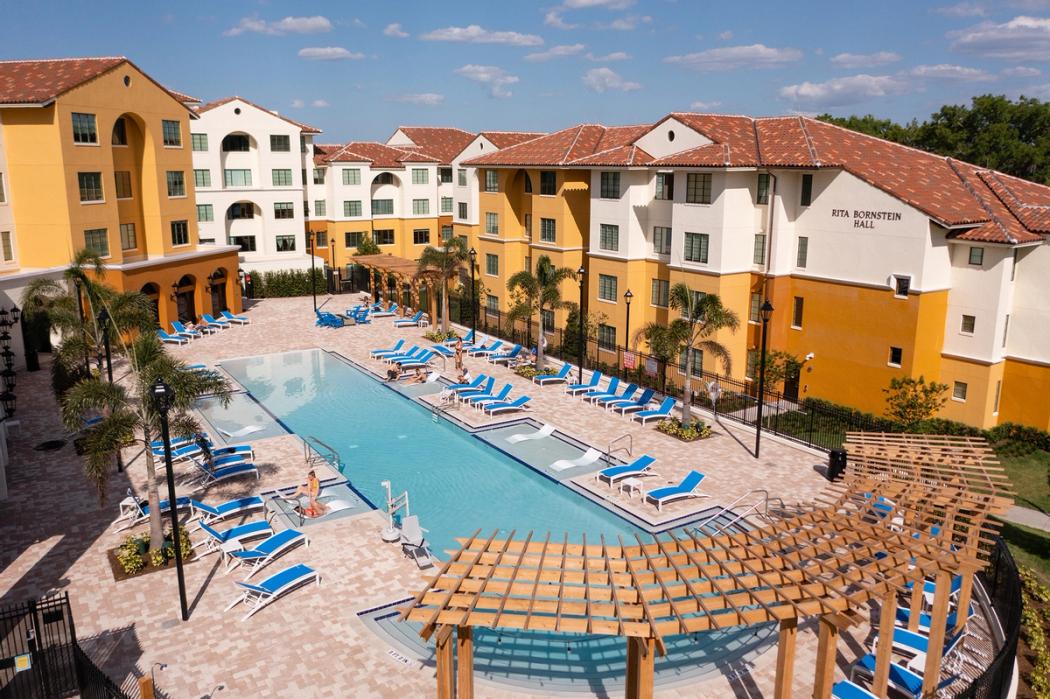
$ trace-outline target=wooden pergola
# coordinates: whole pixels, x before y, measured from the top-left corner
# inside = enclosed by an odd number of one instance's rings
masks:
[[[898,594],[910,590],[911,621],[916,628],[923,602],[923,581],[932,578],[935,588],[923,693],[933,692],[939,680],[953,575],[964,576],[958,604],[968,606],[974,573],[983,567],[981,541],[995,534],[992,516],[1010,505],[1009,487],[985,445],[934,441],[939,450],[934,457],[913,442],[909,448],[920,452],[908,468],[888,437],[881,443],[851,435],[848,448],[856,461],[844,480],[830,486],[823,496],[773,524],[738,533],[704,536],[689,530],[659,536],[575,541],[527,532],[523,537],[475,534],[463,540],[432,580],[402,611],[402,618],[422,623],[421,636],[436,639],[438,697],[473,696],[473,627],[586,633],[624,637],[627,645],[627,697],[652,697],[655,654],[664,654],[664,636],[768,622],[779,623],[775,698],[791,697],[796,638],[800,619],[818,617],[818,647],[813,697],[830,697],[839,633],[861,620],[860,611],[874,600],[880,604],[880,640],[872,690],[883,696],[887,688]],[[951,471],[957,462],[967,465],[964,478]]]
[[[394,277],[398,285],[398,297],[406,283],[410,286],[413,304],[418,307],[420,299],[417,286],[420,281],[428,288],[428,299],[433,301],[432,284],[425,278],[418,278],[419,266],[417,261],[389,254],[379,254],[377,255],[357,255],[352,258],[354,263],[363,267],[374,273],[378,272],[383,275],[384,282],[390,276]],[[427,308],[427,312],[434,318],[432,309]]]

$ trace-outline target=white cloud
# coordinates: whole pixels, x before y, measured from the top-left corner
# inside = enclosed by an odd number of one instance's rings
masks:
[[[444,103],[444,95],[436,93],[406,93],[404,94],[394,95],[387,98],[388,101],[420,105],[435,106]]]
[[[1010,0],[1006,3],[1013,7],[1029,11],[1043,11],[1050,10],[1050,0]]]
[[[599,7],[612,10],[620,10],[625,9],[633,4],[635,0],[564,0],[564,7],[571,9],[582,9]]]
[[[653,18],[647,16],[628,16],[617,19],[609,23],[599,23],[595,28],[602,29],[607,29],[623,31],[630,31],[635,29],[641,24],[647,24],[651,22]]]
[[[984,22],[968,29],[949,34],[954,40],[950,48],[962,52],[992,58],[1015,61],[1050,61],[1050,18],[1040,18],[1024,16],[1018,16],[1004,23]]]
[[[545,51],[527,54],[524,58],[527,61],[538,62],[542,62],[558,58],[579,55],[586,48],[584,44],[576,43],[578,44],[552,46],[551,48]]]
[[[336,60],[359,60],[365,57],[363,53],[357,52],[352,52],[345,48],[341,47],[310,47],[299,50],[298,57],[309,60],[329,61]]]
[[[470,25],[466,27],[449,27],[432,31],[422,35],[421,39],[431,41],[443,41],[473,43],[505,44],[519,46],[538,46],[544,43],[540,36],[510,31],[490,31],[478,25]]]
[[[852,69],[866,67],[880,66],[900,61],[902,57],[898,53],[886,51],[880,51],[873,53],[866,54],[846,53],[840,53],[834,56],[830,60],[831,63],[839,67]]]
[[[937,7],[932,11],[943,16],[956,17],[974,17],[985,16],[987,11],[980,3],[964,1],[951,5]]]
[[[491,96],[498,98],[506,98],[512,95],[511,91],[506,87],[519,82],[519,77],[508,73],[503,69],[495,66],[469,64],[456,69],[455,73],[467,79],[478,83],[487,88]]]
[[[1017,66],[1005,69],[1001,72],[1008,77],[1033,77],[1041,75],[1041,71],[1037,68],[1025,66]]]
[[[269,35],[320,33],[331,31],[332,23],[325,16],[295,17],[290,16],[274,22],[268,22],[257,17],[246,17],[241,19],[237,25],[224,32],[224,36],[235,36],[246,33],[257,33]]]
[[[609,91],[631,91],[643,88],[640,83],[628,81],[614,71],[607,67],[602,67],[589,70],[582,76],[582,81],[587,88],[595,92],[602,93]]]
[[[615,51],[602,56],[597,56],[592,53],[588,53],[585,57],[592,62],[608,62],[628,60],[631,58],[629,53],[622,51]]]
[[[727,41],[733,39],[733,31],[727,30],[722,32],[718,35],[720,39]]]
[[[1045,99],[1050,99],[1050,83],[1031,87],[1025,91],[1029,96],[1047,100]]]
[[[391,23],[386,26],[382,33],[386,36],[397,38],[406,38],[410,35],[403,30],[401,23]]]
[[[690,109],[700,111],[709,111],[722,105],[721,101],[695,101],[690,104]]]
[[[567,30],[575,28],[578,25],[567,23],[562,16],[562,8],[555,8],[546,12],[544,19],[544,24],[558,29]]]
[[[905,93],[911,88],[908,82],[898,77],[885,75],[877,76],[862,74],[847,77],[835,78],[821,83],[805,82],[780,88],[779,95],[794,104],[820,108],[849,105],[870,99]]]
[[[367,26],[360,18],[354,17],[349,22],[350,26],[361,29],[367,28]]]
[[[291,103],[291,107],[297,109],[305,107],[305,102],[300,99],[293,99]]]
[[[730,70],[742,68],[772,68],[800,60],[803,54],[800,50],[792,48],[771,48],[759,43],[753,45],[716,48],[690,54],[666,57],[664,61],[668,63],[677,64],[699,71],[711,71]]]
[[[311,102],[311,106],[317,108],[325,108],[331,105],[324,99],[316,99]]]
[[[994,77],[986,71],[979,69],[949,64],[938,64],[936,65],[919,65],[905,72],[909,75],[919,78],[949,80],[972,81],[981,81],[990,80]]]

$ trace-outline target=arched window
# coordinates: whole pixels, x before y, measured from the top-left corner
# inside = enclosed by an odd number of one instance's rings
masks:
[[[246,152],[250,150],[250,141],[248,136],[244,134],[230,134],[223,138],[222,143],[222,148],[223,152]]]

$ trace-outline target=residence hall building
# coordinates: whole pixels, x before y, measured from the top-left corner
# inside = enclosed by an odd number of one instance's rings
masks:
[[[654,124],[619,127],[580,125],[459,162],[478,171],[477,225],[468,225],[490,304],[507,309],[506,279],[542,255],[568,268],[586,267],[588,311],[606,315],[597,339],[603,348],[631,343],[644,323],[671,321],[667,289],[680,281],[700,293],[717,293],[745,324],[737,333],[722,332],[716,337],[730,350],[734,378],[754,377],[760,334],[759,307],[767,296],[774,306],[768,345],[805,360],[800,375],[783,388],[790,395],[819,397],[880,414],[886,405],[883,390],[894,376],[923,376],[949,385],[949,398],[940,416],[983,427],[1009,421],[1050,429],[1050,311],[1045,302],[1050,286],[1050,188],[798,116],[769,118],[675,113]],[[566,281],[562,298],[576,300],[576,281]],[[632,291],[631,328],[627,328],[624,293]],[[722,367],[709,360],[704,369],[721,373]],[[563,310],[547,321],[562,326]]]
[[[304,270],[310,267],[305,237],[306,181],[313,169],[313,138],[321,132],[317,128],[297,122],[236,95],[196,106],[190,134],[197,219],[201,241],[239,246],[241,266],[247,271]]]
[[[21,302],[22,290],[31,279],[43,276],[58,277],[77,251],[86,247],[98,253],[106,263],[105,283],[118,289],[141,291],[154,300],[160,325],[177,318],[192,319],[223,308],[240,309],[237,249],[228,245],[199,245],[190,140],[193,98],[164,88],[125,57],[0,61],[0,308]],[[17,327],[13,344],[21,362],[22,344]]]

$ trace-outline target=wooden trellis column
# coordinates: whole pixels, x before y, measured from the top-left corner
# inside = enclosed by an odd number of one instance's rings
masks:
[[[448,625],[440,625],[434,636],[436,649],[436,661],[437,695],[438,699],[453,699],[455,695],[454,659],[452,637],[453,627]]]
[[[908,622],[908,630],[913,631],[917,631],[919,626],[920,618],[923,609],[924,601],[924,593],[925,579],[920,579],[915,581],[912,589],[910,601],[910,614]]]
[[[774,699],[791,699],[797,635],[798,619],[794,617],[781,620],[779,630]]]
[[[627,699],[653,699],[654,671],[655,639],[651,638],[628,637],[628,649],[626,687],[625,695]]]
[[[972,595],[974,573],[969,570],[961,572],[962,577],[960,590],[958,594],[956,609],[956,622],[953,630],[953,635],[959,633],[967,623],[969,608]]]
[[[882,600],[879,621],[879,634],[876,655],[876,662],[871,693],[881,696],[886,696],[893,646],[893,634],[897,605],[896,591],[891,589]]]
[[[815,663],[815,675],[813,695],[814,699],[830,699],[832,687],[834,682],[834,673],[836,665],[837,644],[840,629],[836,615],[826,614],[819,617],[818,624],[818,648]]]
[[[456,632],[457,643],[456,650],[457,692],[457,699],[472,699],[474,695],[473,641],[472,626],[458,626]]]
[[[936,575],[936,583],[933,606],[931,613],[931,621],[926,660],[924,668],[922,692],[923,696],[934,696],[940,680],[940,676],[949,602],[951,582],[951,574],[946,571],[939,571]]]

